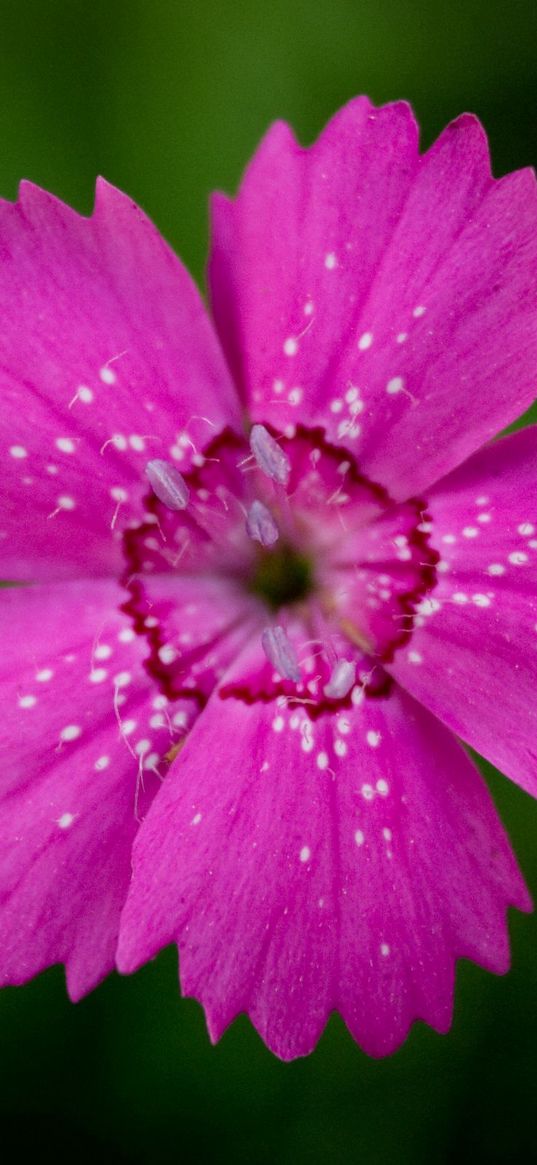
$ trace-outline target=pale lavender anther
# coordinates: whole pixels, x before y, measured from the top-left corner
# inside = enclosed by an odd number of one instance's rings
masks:
[[[354,685],[356,677],[356,662],[344,659],[339,659],[333,666],[330,679],[325,685],[323,690],[326,697],[330,699],[343,699],[349,692]]]
[[[269,661],[280,676],[298,683],[301,679],[301,672],[294,648],[290,641],[284,628],[279,625],[263,630],[261,640],[263,649]]]
[[[155,459],[147,463],[145,471],[156,497],[168,508],[174,511],[179,511],[185,509],[189,500],[189,489],[181,473],[169,462],[159,459]]]
[[[275,544],[279,536],[278,528],[274,519],[268,508],[260,500],[254,500],[251,505],[247,513],[246,524],[246,529],[250,538],[259,542],[265,547],[269,547]]]
[[[253,424],[250,435],[250,449],[260,469],[272,479],[279,484],[287,486],[291,468],[289,458],[264,426],[260,424]]]

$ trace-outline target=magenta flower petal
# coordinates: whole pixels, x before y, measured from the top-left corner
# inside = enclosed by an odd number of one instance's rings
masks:
[[[126,618],[115,609],[123,596],[116,583],[95,581],[90,589],[84,582],[4,591],[0,607],[3,763],[0,808],[3,842],[0,857],[0,982],[18,984],[55,962],[65,962],[69,994],[76,1000],[113,969],[119,919],[130,877],[131,849],[140,817],[145,813],[167,769],[165,754],[181,733],[162,711],[167,701],[157,695],[142,666],[144,653]],[[187,725],[193,713],[185,710],[183,723]]]
[[[499,973],[508,967],[506,908],[530,909],[529,898],[483,782],[449,728],[535,794],[537,602],[536,429],[474,451],[532,400],[537,353],[537,195],[529,172],[492,180],[483,130],[472,117],[460,118],[421,159],[413,115],[404,103],[376,110],[362,98],[343,109],[310,150],[299,149],[286,126],[274,126],[251,164],[236,201],[217,198],[210,281],[219,339],[187,274],[139,210],[110,186],[99,182],[93,216],[85,220],[33,186],[23,185],[18,204],[0,206],[0,391],[6,503],[0,529],[1,576],[31,585],[0,592],[2,725],[6,759],[0,784],[0,983],[19,983],[51,963],[64,962],[73,999],[90,989],[114,964],[130,971],[168,942],[179,942],[184,990],[203,1001],[215,1040],[237,1012],[246,1011],[269,1046],[284,1059],[310,1051],[335,1007],[365,1050],[377,1056],[395,1049],[416,1017],[445,1032],[451,1015],[455,959],[466,956]]]
[[[274,125],[250,164],[235,203],[217,196],[213,208],[215,238],[211,268],[212,297],[219,333],[255,420],[282,428],[291,423],[322,424],[329,436],[358,456],[362,470],[400,499],[422,492],[517,416],[534,400],[537,356],[537,313],[534,291],[537,275],[537,190],[533,173],[525,170],[497,181],[491,179],[485,134],[476,119],[467,115],[454,122],[422,158],[418,156],[416,127],[408,107],[402,103],[375,110],[364,98],[350,103],[330,123],[313,148],[301,150],[285,125]]]
[[[429,497],[430,539],[442,557],[437,586],[423,602],[409,649],[397,653],[390,667],[394,677],[448,726],[530,793],[537,796],[537,707],[535,697],[537,673],[537,426],[520,431],[482,450],[433,489]]]
[[[335,717],[325,716],[312,726],[304,711],[272,705],[250,708],[236,701],[213,701],[196,726],[141,829],[134,848],[134,877],[123,916],[119,949],[119,968],[130,972],[170,941],[179,941],[182,988],[203,1003],[214,1040],[239,1011],[247,1011],[268,1047],[285,1060],[312,1050],[333,1008],[339,1010],[361,1047],[375,1056],[391,1051],[403,1040],[412,1021],[419,1017],[443,1032],[451,1020],[454,959],[467,956],[499,973],[508,967],[507,905],[529,909],[529,899],[483,781],[455,741],[432,717],[401,692],[384,701],[371,701]]]
[[[2,568],[4,577],[42,579],[118,573],[120,532],[139,514],[141,500],[148,487],[142,469],[152,457],[172,458],[180,469],[222,424],[238,424],[237,398],[200,297],[188,275],[143,213],[125,196],[100,179],[92,218],[84,218],[36,187],[23,182],[18,203],[0,206],[0,309],[3,321],[0,339],[2,399],[0,436],[3,452]]]

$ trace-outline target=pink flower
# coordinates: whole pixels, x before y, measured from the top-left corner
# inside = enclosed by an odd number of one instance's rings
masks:
[[[183,990],[203,1002],[213,1040],[244,1010],[270,1048],[284,1059],[310,1052],[335,1008],[364,1049],[377,1056],[394,1050],[417,1016],[442,1032],[450,1025],[455,959],[465,956],[498,973],[508,968],[507,906],[530,909],[529,897],[484,782],[452,732],[536,794],[537,679],[537,436],[534,428],[485,444],[533,401],[537,360],[537,196],[531,172],[491,179],[484,133],[475,118],[463,116],[420,158],[414,119],[405,103],[375,110],[362,98],[342,109],[310,150],[299,149],[286,125],[274,125],[256,154],[235,201],[216,197],[210,283],[215,331],[192,281],[139,209],[115,189],[99,181],[93,216],[86,220],[30,184],[0,210],[2,443],[5,500],[1,534],[4,578],[29,584],[2,591],[1,980],[16,984],[61,960],[73,1000],[90,990],[115,965],[130,972],[171,941],[179,944]]]

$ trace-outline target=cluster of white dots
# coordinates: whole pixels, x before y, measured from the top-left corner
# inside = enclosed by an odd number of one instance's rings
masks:
[[[147,442],[158,438],[134,433],[129,434],[113,433],[102,445],[100,451],[102,456],[110,446],[119,452],[131,451],[147,456],[148,450]],[[60,433],[54,440],[55,451],[69,458],[86,450],[83,437]],[[191,460],[195,465],[203,465],[204,457],[196,451],[191,438],[186,431],[178,434],[169,451],[171,456],[176,459],[183,459],[188,446],[192,452]],[[62,512],[76,510],[78,503],[76,497],[66,492],[56,497],[54,507],[47,517],[54,518]],[[95,389],[86,384],[79,384],[68,406],[70,410],[78,402],[88,405],[95,400]],[[111,529],[115,527],[119,506],[128,500],[128,493],[123,487],[118,485],[109,490],[110,497],[115,504],[115,510],[111,518]],[[110,362],[101,367],[97,373],[102,385],[110,387],[117,383],[117,374]],[[23,462],[31,456],[32,451],[20,442],[8,446],[8,452],[13,459]],[[43,467],[50,476],[62,475],[62,466],[51,462]],[[34,484],[35,480],[33,476],[24,475],[20,479],[21,483],[29,486]],[[302,390],[292,393],[292,403],[300,403]],[[151,411],[155,405],[147,401],[144,407]],[[114,531],[114,538],[121,537],[121,531]]]
[[[351,384],[348,391],[355,393],[350,399],[344,391],[333,398],[329,407],[336,416],[340,414],[336,429],[337,437],[341,440],[348,439],[355,440],[361,436],[362,426],[356,418],[364,408],[364,403],[359,394],[360,390]],[[315,303],[309,295],[303,304],[303,314],[310,319],[307,326],[296,334],[289,334],[283,339],[282,348],[284,356],[291,359],[297,356],[302,338],[309,330],[314,321]],[[273,381],[273,390],[277,399],[275,403],[285,402],[292,406],[298,406],[304,398],[304,389],[297,384],[287,389],[284,380],[279,377]],[[415,398],[407,390],[404,377],[397,372],[388,378],[385,384],[386,394],[393,397],[404,393],[415,403]],[[373,346],[375,338],[374,332],[368,329],[360,333],[356,341],[359,352],[364,353]],[[337,254],[333,251],[327,251],[324,256],[324,268],[330,272],[336,272],[340,265]],[[426,306],[419,303],[412,311],[412,317],[417,320],[426,313]],[[409,330],[397,332],[396,343],[403,344],[408,338]],[[255,390],[254,399],[261,400],[263,395],[259,390]],[[350,405],[348,417],[343,415],[346,405]]]
[[[304,396],[304,391],[302,387],[296,385],[286,391],[286,386],[285,381],[279,378],[274,380],[272,388],[277,397],[282,397],[282,394],[286,394],[285,399],[292,407],[296,407],[301,404]]]
[[[94,391],[87,384],[80,384],[77,388],[75,394],[68,405],[69,409],[78,401],[84,404],[91,404],[94,399]],[[71,454],[76,451],[76,443],[79,439],[66,436],[58,436],[55,441],[55,445],[60,452]],[[98,374],[102,383],[109,386],[114,385],[118,379],[114,370],[108,365],[104,365],[99,370]],[[29,455],[26,446],[19,444],[15,444],[9,447],[9,454],[16,459],[26,459]],[[49,472],[53,472],[56,467],[49,467]]]
[[[460,534],[450,531],[441,535],[441,541],[450,550],[453,557],[445,565],[445,570],[457,568],[459,562],[457,548],[459,537],[473,542],[481,538],[483,534],[489,533],[494,539],[494,505],[487,495],[479,495],[475,500],[475,505],[478,511],[473,522],[467,522],[460,528]],[[500,578],[508,573],[510,567],[523,568],[531,562],[531,551],[537,550],[536,526],[532,521],[524,520],[516,524],[516,535],[525,541],[502,554],[503,560],[490,561],[484,566],[478,565],[477,569],[484,570],[487,575],[493,578]],[[450,596],[450,601],[460,607],[470,604],[482,608],[489,608],[496,597],[493,591],[477,591],[469,593],[461,589],[455,589]],[[461,565],[465,567],[467,560],[465,556],[461,558]],[[482,561],[483,552],[479,556]]]
[[[102,445],[101,454],[110,444],[119,451],[128,449],[141,453],[146,453],[146,438],[138,434],[125,435],[115,434]],[[84,442],[82,437],[61,433],[54,440],[54,447],[57,453],[69,458],[85,450]],[[54,507],[47,516],[55,519],[59,514],[76,510],[78,500],[71,493],[63,492],[56,497]],[[86,384],[79,384],[68,406],[69,410],[78,402],[89,406],[95,399],[95,391]],[[105,364],[98,370],[98,377],[102,385],[110,387],[117,383],[117,374],[110,364]],[[23,443],[14,443],[8,449],[10,456],[17,461],[25,462],[31,455],[31,451]],[[110,496],[116,504],[116,510],[112,518],[111,525],[113,530],[119,506],[128,499],[127,491],[118,486],[110,489]],[[45,472],[52,476],[62,475],[62,466],[51,462],[45,465]],[[25,475],[20,478],[22,485],[33,485],[36,479],[32,476]]]
[[[314,765],[322,772],[333,773],[329,750],[323,747],[315,753],[315,727],[303,710],[294,710],[286,717],[285,701],[280,699],[280,709],[272,720],[273,731],[279,734],[288,728],[291,733],[298,732],[302,750],[308,753],[314,752]],[[335,757],[345,757],[348,748],[346,739],[352,730],[352,722],[347,715],[339,714],[334,719],[335,735],[331,749]],[[375,783],[364,782],[359,789],[359,794],[365,803],[372,802],[377,798],[386,799],[389,795],[390,789],[388,781],[381,776]],[[376,750],[382,745],[382,733],[377,729],[365,729],[365,741],[369,748]],[[393,856],[391,848],[392,833],[389,827],[383,826],[381,832],[382,838],[387,845],[386,855],[390,860]],[[311,847],[305,843],[299,851],[299,858],[302,863],[308,864],[312,857]],[[353,835],[356,846],[360,848],[364,845],[366,838],[363,829],[356,829]],[[359,698],[352,702],[358,704],[363,703],[363,689],[356,687]],[[269,770],[269,762],[265,761],[261,768],[262,773]]]
[[[354,384],[349,384],[343,396],[336,397],[331,400],[329,407],[332,413],[338,416],[337,434],[340,439],[347,437],[354,439],[360,436],[361,426],[357,419],[364,409],[364,403],[360,394],[360,388]]]
[[[141,769],[158,773],[158,766],[162,759],[162,752],[167,751],[177,736],[183,734],[188,729],[188,715],[184,709],[172,710],[165,695],[156,695],[152,701],[152,711],[148,719],[149,729],[166,731],[166,745],[157,753],[149,736],[143,736],[127,746]],[[131,717],[125,718],[118,712],[127,699],[125,692],[133,682],[133,673],[127,669],[116,671],[100,665],[113,659],[114,647],[110,642],[104,643],[98,642],[93,648],[91,665],[86,673],[89,684],[102,684],[109,680],[111,687],[110,707],[116,714],[114,733],[126,742],[135,734],[138,728],[138,721]],[[60,662],[71,665],[79,658],[73,654],[67,654],[53,666],[37,667],[35,674],[35,683],[41,687],[49,686],[59,675]],[[56,751],[60,752],[84,737],[83,723],[66,723],[59,731],[56,740]],[[26,691],[18,694],[18,707],[26,712],[39,705],[39,692]],[[59,829],[67,831],[80,816],[71,809],[66,809],[56,820]],[[95,772],[102,773],[111,765],[112,758],[111,754],[101,754],[92,762]],[[136,637],[133,629],[125,625],[117,634],[118,643],[122,645],[131,643]]]

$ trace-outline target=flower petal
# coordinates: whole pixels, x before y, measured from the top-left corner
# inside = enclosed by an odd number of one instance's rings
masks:
[[[376,110],[363,98],[342,109],[310,150],[300,150],[286,126],[276,125],[259,148],[234,203],[217,196],[214,206],[214,248],[210,271],[216,324],[254,420],[282,427],[296,421],[324,425],[329,437],[351,448],[368,477],[383,484],[398,501],[418,493],[454,467],[530,405],[534,395],[537,346],[537,191],[533,174],[526,170],[496,181],[491,178],[485,136],[477,120],[467,114],[454,122],[420,160],[417,153],[416,130],[407,106],[398,104]]]
[[[263,606],[238,587],[236,582],[217,575],[175,575],[171,573],[139,576],[130,585],[131,597],[123,607],[133,618],[139,632],[147,638],[146,669],[171,699],[189,695],[204,703],[250,636],[260,635],[263,625]]]
[[[518,432],[480,451],[433,490],[427,503],[432,525],[430,540],[442,556],[437,587],[420,607],[420,620],[409,645],[397,653],[389,669],[396,679],[447,725],[526,790],[537,797],[537,707],[535,698],[537,673],[537,426]]]
[[[98,182],[93,216],[86,219],[31,184],[22,184],[18,203],[0,205],[0,307],[3,323],[0,339],[1,442],[4,491],[2,574],[13,579],[53,579],[117,571],[118,554],[110,530],[118,534],[139,511],[140,501],[148,487],[143,468],[151,457],[171,457],[185,463],[193,448],[208,441],[217,427],[238,422],[238,400],[201,299],[189,277],[147,218],[128,198],[103,181]]]
[[[192,713],[189,705],[182,705],[182,720],[161,695],[152,703],[154,690],[143,669],[144,645],[132,633],[128,619],[117,610],[124,593],[112,583],[96,582],[91,590],[78,583],[3,591],[0,596],[2,715],[2,789],[0,797],[0,983],[21,983],[52,963],[65,962],[69,993],[75,1000],[93,987],[113,966],[119,918],[129,882],[131,850],[139,819],[145,813],[167,767],[165,754],[184,732]]]
[[[269,1048],[285,1060],[311,1051],[335,1007],[363,1048],[376,1056],[390,1052],[403,1040],[412,1021],[420,1017],[442,1032],[450,1025],[455,957],[469,957],[500,973],[509,964],[505,911],[510,903],[527,910],[530,902],[484,783],[453,737],[407,696],[397,690],[386,700],[368,700],[339,716],[324,716],[312,723],[297,705],[246,706],[241,701],[213,699],[199,720],[142,827],[134,849],[134,877],[122,920],[118,959],[121,971],[132,971],[167,942],[179,941],[182,987],[204,1004],[212,1037],[216,1040],[239,1011],[247,1011]]]

